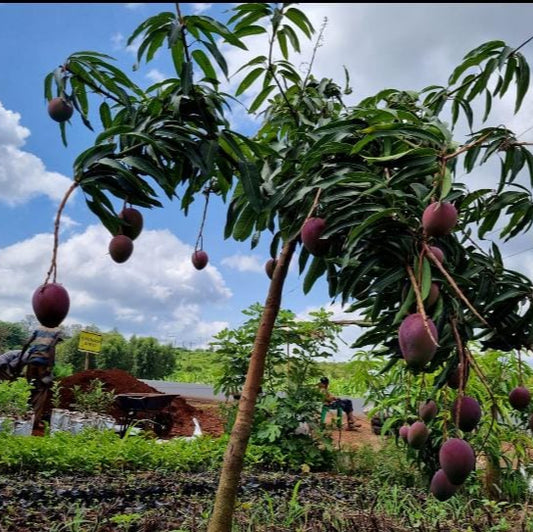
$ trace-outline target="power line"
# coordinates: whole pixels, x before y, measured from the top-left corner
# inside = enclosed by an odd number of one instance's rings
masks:
[[[506,259],[526,252],[529,251],[533,250],[533,246],[531,247],[530,247],[521,251],[508,255],[502,258]]]

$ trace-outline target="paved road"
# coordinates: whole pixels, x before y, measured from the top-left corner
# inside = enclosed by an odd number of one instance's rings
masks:
[[[225,400],[225,396],[222,394],[214,395],[212,386],[192,383],[183,383],[166,381],[150,380],[142,380],[147,384],[162,393],[179,394],[184,396],[211,400],[216,399],[221,400]],[[363,414],[363,400],[359,398],[347,398],[351,399],[354,407],[354,412],[357,414]]]

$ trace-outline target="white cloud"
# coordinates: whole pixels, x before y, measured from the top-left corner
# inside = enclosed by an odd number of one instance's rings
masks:
[[[111,36],[111,39],[113,50],[122,50],[124,47],[125,42],[125,38],[123,34],[119,32],[117,32]]]
[[[126,47],[126,51],[135,56],[136,57],[140,46],[143,40],[143,35],[141,35],[134,39],[132,43]]]
[[[193,13],[197,15],[209,10],[214,5],[211,3],[191,3],[192,7]]]
[[[80,226],[80,223],[76,221],[69,216],[63,213],[62,212],[60,223],[60,228],[61,232],[69,230],[75,227]],[[55,218],[54,216],[54,220],[55,222]]]
[[[157,69],[153,68],[146,74],[146,78],[150,80],[153,83],[157,83],[162,81],[168,78],[168,77]]]
[[[147,4],[143,3],[125,3],[124,5],[127,9],[131,10],[135,10],[145,6]]]
[[[71,180],[59,173],[47,171],[43,162],[36,156],[21,149],[30,133],[28,129],[20,125],[21,114],[5,109],[0,101],[0,201],[10,205],[21,204],[36,196],[45,195],[55,201],[60,200],[71,183]]]
[[[214,307],[225,304],[232,294],[218,271],[210,265],[200,272],[194,269],[190,261],[192,248],[179,240],[167,230],[143,232],[135,241],[133,256],[124,264],[115,264],[108,254],[108,246],[111,236],[102,226],[92,225],[85,230],[60,241],[57,258],[58,272],[57,279],[69,292],[71,304],[66,323],[95,323],[105,331],[116,327],[125,335],[136,334],[156,337],[165,342],[173,334],[179,342],[206,343],[207,339],[226,326],[225,322],[203,320],[201,310],[207,305]],[[0,286],[0,320],[17,321],[32,313],[31,298],[34,290],[43,282],[50,263],[53,239],[51,234],[39,234],[25,241],[0,249],[0,276],[11,281]]]
[[[246,255],[238,254],[228,257],[226,257],[221,260],[221,264],[230,268],[236,270],[240,272],[264,272],[264,264],[260,262],[260,258],[255,255]]]

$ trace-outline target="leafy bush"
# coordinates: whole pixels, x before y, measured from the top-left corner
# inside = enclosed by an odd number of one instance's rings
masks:
[[[30,401],[32,385],[24,378],[20,378],[12,382],[6,381],[0,381],[0,416],[19,418],[23,418],[28,415],[31,409]]]
[[[0,445],[2,449],[0,456],[0,471],[7,472],[24,470],[54,473],[94,473],[111,470],[132,470],[201,471],[216,468],[221,463],[227,438],[213,439],[202,437],[189,441],[178,438],[161,443],[148,437],[127,435],[123,439],[112,431],[101,431],[87,428],[78,434],[62,432],[40,438],[22,438],[0,433]]]
[[[105,391],[103,382],[99,379],[94,379],[87,390],[83,390],[78,384],[73,387],[74,403],[71,405],[77,410],[84,413],[96,413],[105,414],[112,405],[115,399],[114,391]]]
[[[320,415],[323,399],[317,387],[319,371],[318,360],[324,359],[337,349],[336,340],[340,327],[330,321],[331,314],[322,309],[311,314],[311,321],[298,321],[292,311],[280,310],[266,360],[265,375],[256,406],[251,442],[261,447],[254,459],[271,467],[300,470],[303,465],[321,470],[332,466],[331,440],[320,427]],[[240,328],[233,330],[225,329],[216,336],[217,341],[213,344],[222,363],[223,373],[214,390],[230,395],[241,392],[263,306],[256,304],[242,312],[250,318]],[[234,422],[237,405],[224,407],[227,421],[226,428],[229,433]],[[301,434],[302,424],[306,424],[306,433]]]

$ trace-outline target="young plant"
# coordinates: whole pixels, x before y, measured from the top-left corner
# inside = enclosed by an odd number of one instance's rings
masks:
[[[106,414],[114,402],[115,398],[114,390],[109,391],[105,391],[103,382],[99,379],[95,379],[87,390],[83,390],[78,384],[73,387],[74,401],[72,405],[75,409],[83,413],[93,413]]]
[[[31,410],[31,404],[30,402],[32,386],[25,378],[20,378],[14,381],[0,381],[0,417],[6,417],[20,419],[27,417]]]

